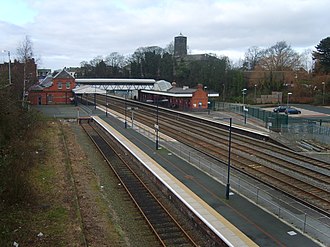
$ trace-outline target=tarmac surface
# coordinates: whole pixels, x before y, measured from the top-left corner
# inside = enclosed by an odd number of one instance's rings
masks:
[[[167,149],[155,150],[155,143],[141,134],[130,128],[124,129],[124,123],[117,118],[109,116],[107,118],[104,113],[90,106],[89,108],[82,106],[79,111],[79,116],[98,115],[136,145],[178,179],[235,226],[243,232],[259,246],[294,246],[311,247],[320,245],[289,225],[284,223],[278,218],[264,211],[264,210],[237,194],[232,192],[228,201],[225,197],[225,186],[179,157],[175,155],[169,155]],[[38,109],[46,113],[46,115],[63,117],[65,114],[68,118],[71,113],[73,118],[77,118],[78,113],[77,107],[65,108],[54,107],[55,115],[48,106],[40,107],[39,105]],[[267,129],[255,123],[249,123],[253,128],[267,132]],[[324,246],[330,246],[330,241]],[[240,121],[239,118],[234,121]]]

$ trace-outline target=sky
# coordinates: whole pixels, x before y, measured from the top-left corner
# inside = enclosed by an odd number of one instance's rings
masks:
[[[27,0],[2,0],[0,11],[0,51],[6,50],[10,52],[12,60],[16,57],[16,51],[27,35],[32,42],[34,53],[38,63],[38,68],[61,69],[65,67],[78,67],[82,61],[90,61],[100,55],[104,57],[113,52],[128,56],[140,47],[157,46],[164,48],[169,44],[181,33],[187,37],[188,52],[192,54],[211,53],[221,56],[227,56],[234,63],[243,58],[246,51],[253,46],[268,48],[280,41],[286,41],[295,51],[315,50],[315,46],[323,39],[330,36],[329,29],[330,17],[329,13],[330,7],[329,0],[175,0]],[[8,55],[5,51],[0,56],[0,63],[8,62]]]

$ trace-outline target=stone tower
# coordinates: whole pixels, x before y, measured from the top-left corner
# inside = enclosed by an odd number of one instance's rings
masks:
[[[175,37],[174,42],[174,56],[177,57],[181,57],[187,55],[187,37],[183,36],[180,32],[180,35]]]

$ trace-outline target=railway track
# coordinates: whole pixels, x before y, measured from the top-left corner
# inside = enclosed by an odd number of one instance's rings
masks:
[[[233,133],[232,140],[232,167],[291,196],[315,209],[329,216],[330,214],[330,165],[326,163],[289,150],[271,143],[247,137],[240,134]],[[176,139],[177,140],[218,160],[226,163],[228,158],[228,126],[215,126],[199,119],[186,118],[178,113],[159,110],[159,124],[161,128],[161,132]],[[154,106],[146,106],[138,104],[139,110],[135,112],[134,119],[152,128],[155,123],[155,111],[149,110]],[[136,103],[131,101],[124,103],[122,99],[111,98],[110,108],[122,114],[125,114],[125,106],[132,106]],[[98,102],[102,105],[105,101],[104,96],[98,96]]]
[[[148,186],[141,180],[139,176],[123,158],[121,158],[122,155],[117,152],[114,146],[114,142],[109,140],[109,136],[92,125],[88,123],[81,123],[82,127],[92,140],[105,158],[109,165],[120,181],[121,185],[125,188],[130,197],[145,219],[154,233],[159,242],[160,246],[198,246],[190,235],[182,227],[166,208],[148,188]]]

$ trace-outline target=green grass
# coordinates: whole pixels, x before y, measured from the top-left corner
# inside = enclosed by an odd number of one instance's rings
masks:
[[[63,193],[67,191],[57,184],[59,182],[65,183],[64,179],[59,172],[59,167],[65,165],[57,163],[62,161],[54,157],[61,151],[54,151],[58,146],[60,142],[56,141],[58,137],[58,132],[55,125],[43,120],[39,129],[29,138],[29,145],[24,145],[20,147],[20,152],[25,156],[20,160],[25,164],[19,166],[20,162],[16,162],[15,171],[12,170],[11,164],[6,164],[1,172],[0,191],[0,246],[13,246],[14,241],[21,246],[66,246],[70,245],[67,235],[72,224],[72,212],[70,212],[71,202],[69,198],[65,203],[63,200]],[[42,237],[37,236],[39,232],[43,233]],[[10,189],[12,187],[17,189]]]

